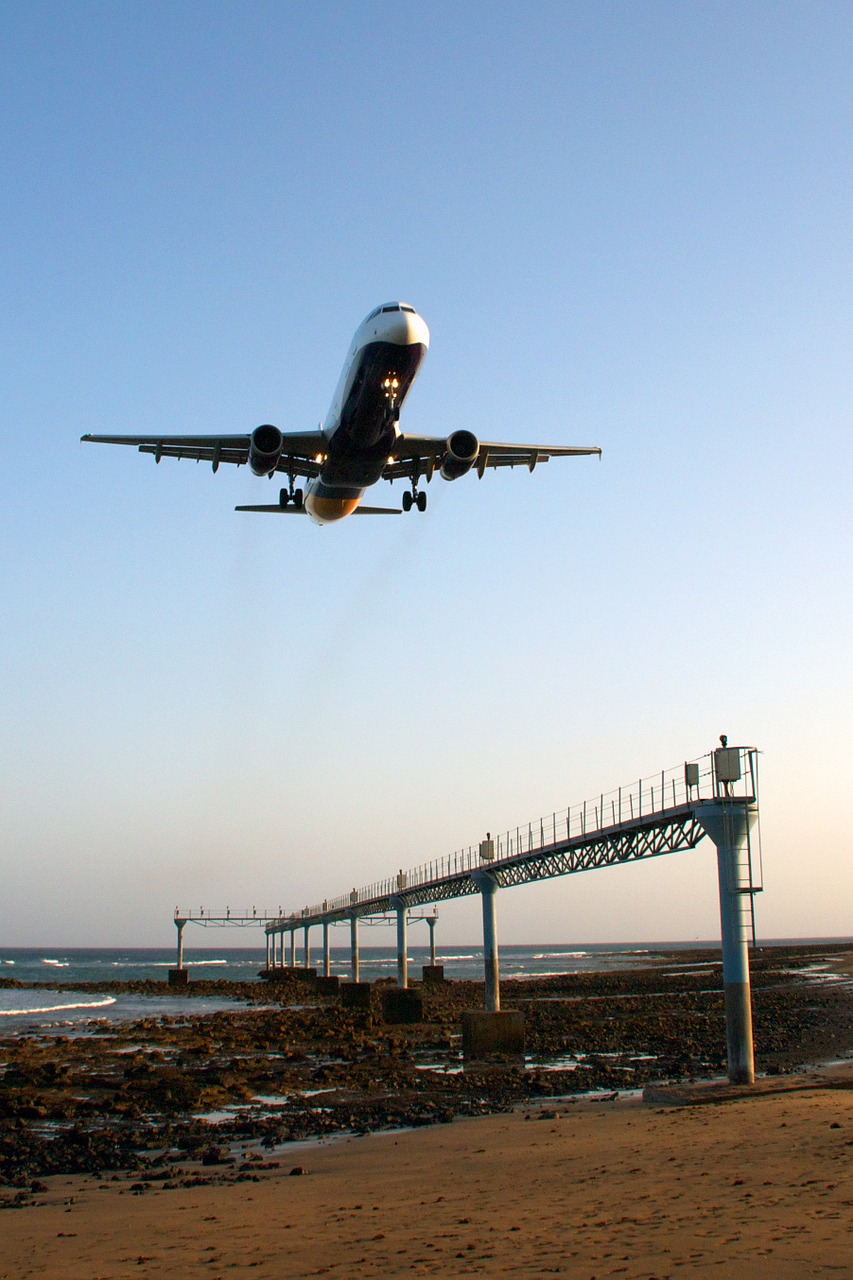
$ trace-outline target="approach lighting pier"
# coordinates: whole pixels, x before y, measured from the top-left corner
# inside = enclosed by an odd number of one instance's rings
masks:
[[[278,955],[283,963],[285,934],[289,934],[293,962],[297,929],[303,931],[306,958],[310,928],[323,928],[324,957],[328,957],[328,929],[334,924],[349,924],[353,981],[358,981],[358,923],[391,916],[397,924],[398,986],[407,987],[406,931],[414,909],[473,894],[482,897],[486,1012],[500,1013],[499,957],[497,935],[497,896],[500,889],[693,849],[708,835],[717,852],[729,1080],[736,1083],[753,1083],[754,1073],[748,942],[755,939],[754,895],[761,891],[757,748],[728,746],[724,736],[720,747],[710,753],[537,820],[439,859],[265,923],[269,968],[275,969]],[[430,926],[432,964],[435,960],[434,924]]]
[[[212,911],[201,906],[196,910],[191,909],[184,911],[177,905],[174,912],[174,921],[177,933],[176,968],[169,970],[168,979],[171,986],[185,986],[189,978],[189,972],[184,963],[183,936],[186,924],[195,924],[204,927],[263,927],[271,921],[281,917],[282,908],[278,907],[278,915],[268,912],[260,912],[254,907],[240,911],[233,911],[228,907],[221,911],[217,910]]]

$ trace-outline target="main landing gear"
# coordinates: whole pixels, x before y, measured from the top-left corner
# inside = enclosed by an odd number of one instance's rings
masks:
[[[402,506],[404,511],[408,513],[415,505],[420,512],[425,512],[427,505],[427,496],[426,492],[414,490],[411,492],[404,492],[402,499]]]
[[[301,488],[293,489],[291,485],[290,490],[285,489],[281,489],[279,499],[280,506],[285,507],[292,502],[295,508],[300,509],[303,505],[303,492]]]

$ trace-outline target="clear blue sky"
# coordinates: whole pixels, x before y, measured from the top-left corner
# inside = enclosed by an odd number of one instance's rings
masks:
[[[847,807],[851,761],[851,178],[853,11],[847,2],[366,4],[6,2],[0,11],[2,204],[2,723],[0,941],[10,944],[170,944],[174,904],[301,906],[713,748],[720,732],[762,748],[765,884],[758,920],[764,936],[850,934],[853,877]],[[439,434],[464,425],[485,438],[602,445],[605,457],[432,485],[427,516],[326,527],[234,514],[234,503],[267,499],[270,486],[248,474],[78,444],[82,432],[243,432],[266,420],[295,431],[323,418],[355,325],[387,298],[411,301],[431,326],[431,351],[404,413],[403,429]],[[499,932],[505,942],[711,938],[718,930],[713,846],[696,852],[502,895]],[[445,907],[440,941],[478,940],[478,903]]]

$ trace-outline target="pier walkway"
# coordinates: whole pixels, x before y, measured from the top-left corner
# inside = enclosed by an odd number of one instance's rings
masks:
[[[401,900],[408,907],[480,893],[484,871],[502,888],[694,848],[708,834],[702,818],[708,804],[758,812],[757,749],[730,748],[718,751],[553,814],[446,856],[268,922],[265,931],[272,934],[396,910]],[[762,889],[753,879],[751,856],[741,868],[740,887],[746,890],[743,910],[751,915],[752,894]],[[719,755],[725,750],[730,771],[739,775],[729,782],[718,776]],[[750,840],[745,853],[752,853]]]
[[[303,931],[305,968],[310,964],[309,931],[322,926],[325,975],[329,974],[329,928],[347,922],[350,929],[352,979],[359,981],[358,922],[391,915],[397,925],[397,981],[400,988],[408,985],[407,927],[416,908],[478,893],[482,901],[486,1012],[500,1012],[499,971],[495,898],[499,889],[693,849],[708,835],[717,847],[724,979],[730,1080],[749,1083],[754,1078],[747,942],[754,939],[754,895],[762,891],[758,793],[758,750],[753,747],[729,747],[724,736],[720,747],[710,753],[492,837],[490,833],[476,845],[293,912],[265,921],[268,972],[284,966],[285,935],[290,934],[291,965],[295,963],[297,931]],[[432,965],[435,961],[434,914],[429,917]]]

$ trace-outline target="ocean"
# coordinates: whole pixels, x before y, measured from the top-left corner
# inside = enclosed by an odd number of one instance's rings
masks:
[[[150,1016],[199,1014],[235,1007],[240,1003],[219,996],[193,997],[191,1007],[181,995],[59,990],[46,984],[164,981],[175,964],[174,948],[69,949],[65,948],[0,948],[0,978],[38,985],[37,989],[0,986],[0,1036],[39,1029],[80,1030],[95,1019],[126,1020]],[[500,948],[501,979],[647,966],[663,950],[715,945],[711,943],[666,944],[508,945]],[[264,952],[259,948],[186,948],[183,959],[192,979],[254,981],[264,965]],[[437,961],[450,979],[483,979],[482,947],[461,945],[437,948]],[[396,948],[364,945],[360,949],[360,978],[367,982],[396,974]],[[350,975],[349,947],[331,948],[331,972],[344,978]],[[412,977],[419,977],[420,966],[429,963],[429,947],[410,946],[409,961]],[[312,950],[312,965],[322,965],[322,951]]]
[[[152,1016],[188,1017],[243,1006],[226,993],[188,998],[159,991],[95,991],[76,988],[74,984],[163,982],[176,961],[174,948],[41,948],[0,948],[0,1036],[37,1031],[58,1034],[97,1030],[97,1021],[136,1020]],[[543,944],[502,946],[500,952],[501,982],[530,977],[647,967],[669,951],[719,950],[719,941],[571,945]],[[185,948],[184,960],[192,979],[256,982],[266,959],[261,948]],[[483,977],[482,946],[461,945],[437,947],[437,958],[449,979],[481,981]],[[396,975],[396,949],[388,946],[360,946],[360,979],[369,981]],[[331,973],[347,979],[350,975],[349,947],[331,948]],[[409,946],[410,976],[417,980],[422,965],[430,963],[428,946]],[[760,945],[840,944],[844,939],[801,938],[797,939],[763,939]],[[322,951],[318,947],[311,951],[312,966],[322,967]],[[34,985],[23,987],[1,985],[4,978]]]

